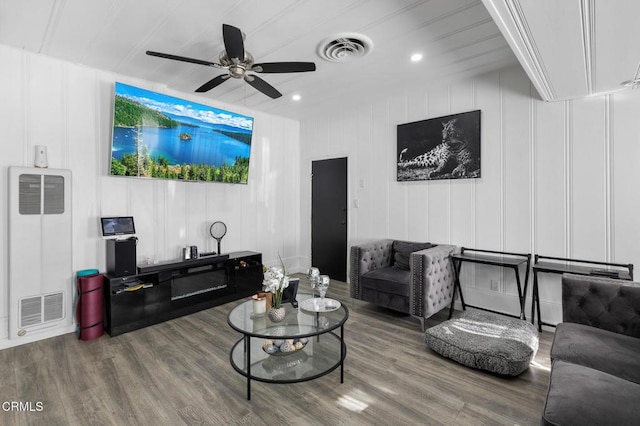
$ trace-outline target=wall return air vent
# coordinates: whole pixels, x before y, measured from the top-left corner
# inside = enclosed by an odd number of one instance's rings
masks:
[[[60,320],[64,318],[64,293],[59,293],[40,295],[20,299],[19,312],[20,328],[22,329],[54,321]]]
[[[368,37],[358,33],[340,33],[323,40],[318,47],[318,55],[323,59],[332,62],[344,62],[360,58],[370,53],[373,48],[373,41]]]

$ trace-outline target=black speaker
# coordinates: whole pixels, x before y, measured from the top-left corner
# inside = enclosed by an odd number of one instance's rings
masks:
[[[107,240],[107,250],[106,254],[107,272],[111,277],[120,277],[130,275],[134,275],[137,273],[136,258],[136,247],[137,239],[134,237],[124,240],[114,240],[116,239]]]

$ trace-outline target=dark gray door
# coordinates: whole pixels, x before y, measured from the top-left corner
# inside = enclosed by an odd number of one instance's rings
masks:
[[[329,275],[331,279],[346,281],[347,261],[347,158],[335,158],[337,159],[321,160],[312,162],[312,265],[318,268],[322,274]]]

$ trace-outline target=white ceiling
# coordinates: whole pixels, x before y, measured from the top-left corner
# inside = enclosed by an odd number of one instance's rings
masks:
[[[621,82],[640,77],[640,26],[637,21],[640,14],[640,1],[636,0],[482,0],[499,26],[528,75],[543,99],[549,101],[578,98],[595,94],[622,90]]]
[[[232,24],[246,33],[245,47],[258,62],[311,61],[317,64],[317,72],[290,74],[261,74],[262,78],[277,88],[284,96],[273,101],[241,80],[231,79],[202,96],[212,99],[294,118],[321,108],[383,95],[424,84],[473,76],[520,62],[544,100],[573,98],[619,89],[620,81],[634,78],[640,57],[639,26],[635,21],[640,14],[640,0],[262,0],[0,0],[0,43],[87,66],[164,85],[174,90],[189,93],[223,71],[214,68],[146,56],[145,51],[152,50],[216,62],[223,48],[222,23]],[[316,52],[320,42],[337,33],[357,32],[369,37],[375,44],[370,54],[349,62],[335,63],[321,59]],[[410,63],[409,56],[417,51],[425,56],[420,63]],[[301,94],[302,100],[296,103],[290,99],[293,94]]]
[[[0,43],[91,67],[162,84],[177,91],[190,92],[223,71],[214,68],[146,56],[145,51],[152,50],[216,62],[223,48],[222,23],[238,27],[246,34],[245,47],[258,62],[309,61],[317,63],[317,72],[290,74],[260,74],[284,95],[273,101],[241,80],[231,79],[202,96],[207,98],[295,118],[315,108],[393,92],[420,83],[454,79],[482,73],[516,63],[517,59],[480,0],[134,0],[0,0]],[[358,32],[372,39],[374,46],[369,55],[350,62],[336,63],[321,59],[316,52],[319,43],[328,37],[343,32]],[[424,59],[415,65],[408,58],[414,52],[423,52]],[[298,103],[290,99],[295,92],[303,97]]]

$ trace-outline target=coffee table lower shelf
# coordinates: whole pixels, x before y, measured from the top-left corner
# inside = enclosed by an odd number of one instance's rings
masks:
[[[326,375],[340,367],[340,383],[344,382],[344,360],[346,356],[346,345],[341,337],[332,332],[327,332],[319,335],[308,337],[308,342],[305,347],[291,354],[277,356],[268,354],[262,350],[262,345],[265,339],[246,335],[235,343],[230,352],[230,363],[236,371],[247,378],[247,399],[250,400],[251,390],[251,380],[255,380],[269,383],[296,383],[315,379]]]

